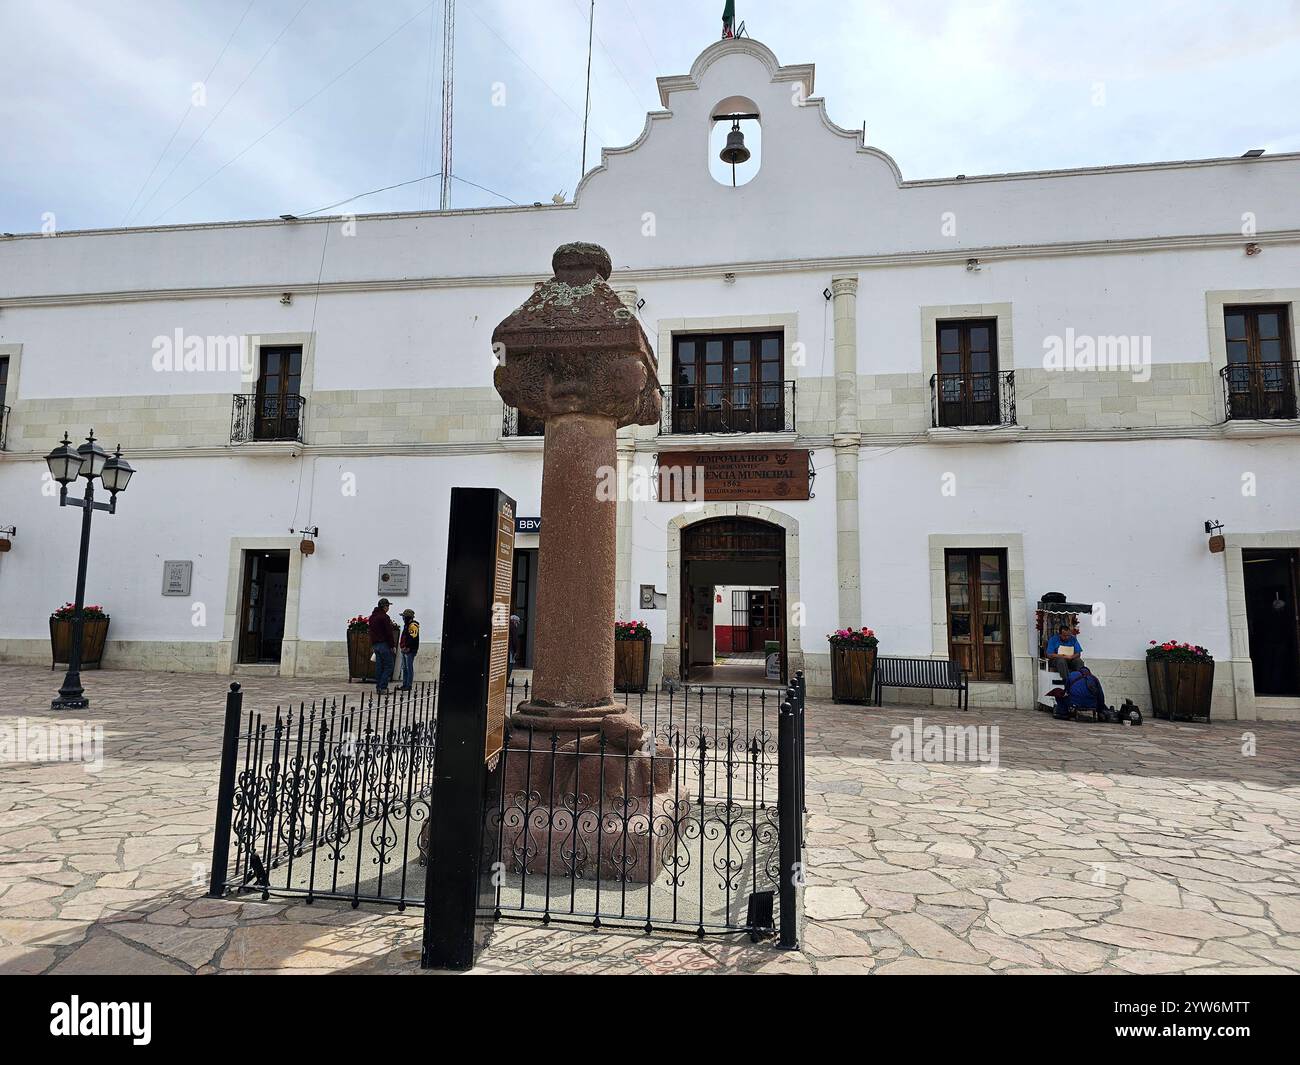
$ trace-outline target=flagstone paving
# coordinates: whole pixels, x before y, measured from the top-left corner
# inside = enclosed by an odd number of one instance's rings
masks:
[[[1300,726],[1274,723],[1146,724],[1139,728],[1056,722],[1034,712],[849,707],[810,701],[807,724],[808,853],[800,952],[785,952],[743,938],[696,940],[502,923],[477,970],[483,972],[662,973],[1292,973],[1300,971]],[[234,901],[205,899],[225,681],[215,676],[105,671],[85,674],[93,706],[86,720],[105,729],[105,762],[98,773],[70,763],[0,763],[0,973],[418,972],[420,915],[285,901]],[[920,715],[926,725],[998,725],[998,764],[893,761],[891,730]],[[0,729],[53,722],[47,705],[59,675],[33,668],[0,666]],[[247,678],[246,707],[341,693],[342,682]]]

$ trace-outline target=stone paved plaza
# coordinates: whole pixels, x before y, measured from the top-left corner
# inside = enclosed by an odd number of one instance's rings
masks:
[[[1295,973],[1300,962],[1300,726],[1266,723],[1146,724],[1137,729],[1051,720],[1029,712],[846,707],[813,701],[808,709],[808,879],[800,953],[784,953],[743,938],[705,941],[502,923],[479,972],[1010,973]],[[345,905],[204,899],[226,680],[213,676],[104,671],[84,674],[94,723],[104,728],[105,762],[97,774],[68,763],[8,762],[0,766],[0,971],[4,973],[418,972],[420,914],[354,910]],[[920,715],[927,724],[999,725],[999,766],[891,761],[891,729]],[[48,702],[62,675],[38,668],[0,666],[0,726],[50,722]],[[248,678],[245,708],[343,693],[343,682]]]

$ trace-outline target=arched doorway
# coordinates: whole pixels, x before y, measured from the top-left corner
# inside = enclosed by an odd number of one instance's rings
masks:
[[[691,683],[785,684],[789,679],[787,621],[785,528],[760,519],[734,515],[705,519],[684,527],[681,532],[679,677]],[[780,664],[775,676],[766,667],[767,648],[776,646]]]

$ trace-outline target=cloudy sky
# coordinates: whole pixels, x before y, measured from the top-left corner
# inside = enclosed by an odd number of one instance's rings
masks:
[[[300,215],[373,189],[418,179],[439,168],[441,0],[0,0],[0,231],[35,232],[50,211],[60,230]],[[1238,155],[1251,147],[1300,152],[1300,0],[896,0],[737,0],[738,18],[785,63],[814,62],[831,118],[845,128],[867,127],[868,141],[893,155],[908,178]],[[457,4],[453,207],[541,201],[574,189],[580,175],[588,0],[460,0]],[[654,76],[687,72],[695,55],[719,36],[722,0],[597,0],[589,165],[599,160],[599,148],[633,141],[658,101]],[[437,181],[418,182],[353,201],[347,211],[414,210],[437,205]]]

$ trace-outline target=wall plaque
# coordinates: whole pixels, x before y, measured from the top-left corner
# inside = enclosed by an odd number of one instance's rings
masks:
[[[659,500],[664,501],[709,501],[806,500],[810,498],[809,451],[805,449],[760,449],[735,451],[695,451],[663,452],[658,455],[659,473]]]
[[[162,590],[161,594],[165,596],[187,596],[191,594],[192,569],[193,565],[192,560],[164,560]]]
[[[379,566],[378,591],[380,596],[409,596],[410,565],[395,559]]]

